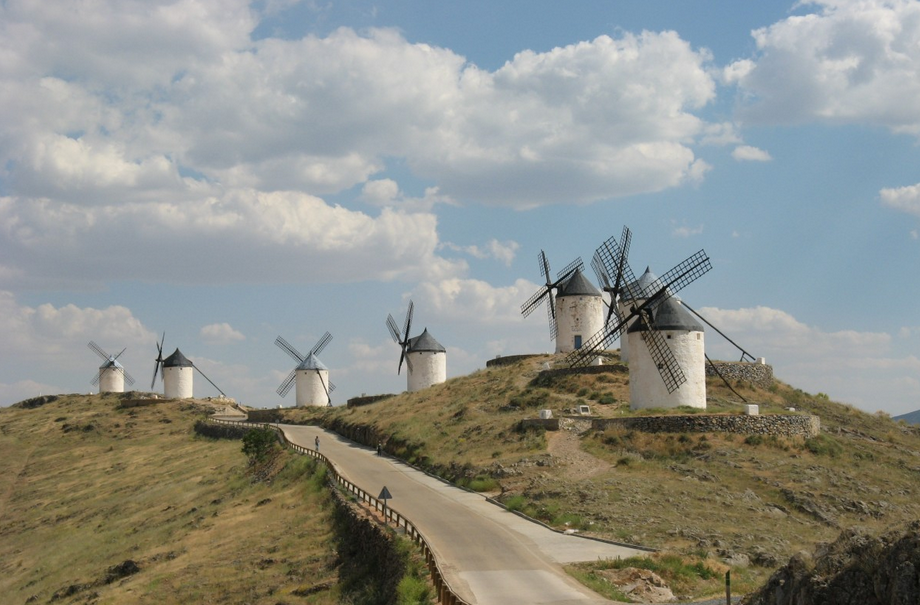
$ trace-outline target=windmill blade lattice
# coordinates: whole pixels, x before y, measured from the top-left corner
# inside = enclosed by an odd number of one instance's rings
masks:
[[[275,339],[275,344],[289,355],[292,359],[298,363],[302,363],[306,358],[292,345],[282,337],[280,335]]]
[[[276,338],[275,343],[278,347],[290,356],[298,365],[289,373],[276,390],[281,397],[285,397],[296,383],[296,375],[299,365],[303,363],[312,355],[317,355],[323,351],[332,339],[331,333],[326,331],[323,335],[311,349],[306,356],[300,353],[296,348],[280,335]],[[327,398],[329,392],[327,388]]]
[[[387,316],[386,324],[393,339],[401,348],[401,353],[398,368],[398,374],[400,374],[403,362],[405,361],[410,371],[412,370],[411,361],[407,355],[410,342],[409,334],[411,329],[411,323],[414,310],[414,303],[410,299],[403,326],[404,326],[401,333],[395,320],[390,313]]]
[[[632,302],[630,312],[611,327],[607,326],[586,341],[581,348],[568,355],[565,360],[569,364],[576,367],[588,365],[597,353],[609,347],[626,329],[634,318],[642,322],[641,334],[670,394],[687,380],[677,361],[660,332],[651,329],[653,314],[661,303],[711,269],[710,262],[703,249],[680,263],[645,290],[640,288],[619,244],[612,236],[597,249],[596,255],[607,275],[621,275],[625,282],[624,287]]]
[[[93,341],[89,341],[87,345],[89,349],[93,351],[106,362],[114,362],[125,352],[126,347],[122,349],[119,353],[113,356],[108,354]],[[112,363],[111,367],[122,374],[125,382],[129,385],[133,385],[135,381],[131,375],[123,368]],[[90,383],[94,386],[98,385],[101,378],[102,370],[96,372]]]
[[[606,247],[606,242],[596,250],[591,262],[602,291],[610,295],[605,326],[610,326],[615,317],[617,323],[622,319],[618,307],[618,301],[625,285],[624,266],[628,261],[628,256],[631,239],[631,232],[628,227],[624,226],[619,245],[618,254]]]
[[[155,361],[155,368],[150,388],[153,389],[155,386],[155,381],[159,371],[162,381],[163,377],[162,370],[162,365],[164,360],[162,354],[163,350],[163,346],[165,342],[165,330],[162,337],[160,342],[155,342],[157,347],[158,351],[157,357]]]
[[[276,390],[277,394],[281,396],[281,397],[285,397],[291,389],[295,383],[296,375],[296,367],[295,367]]]
[[[545,278],[545,284],[521,306],[521,312],[524,317],[528,317],[541,303],[546,302],[550,336],[550,340],[554,340],[558,332],[555,314],[555,303],[554,292],[578,270],[583,271],[585,267],[581,258],[577,258],[566,266],[563,270],[558,273],[555,282],[552,278],[550,266],[544,251],[542,249],[538,255],[538,264],[541,275]]]

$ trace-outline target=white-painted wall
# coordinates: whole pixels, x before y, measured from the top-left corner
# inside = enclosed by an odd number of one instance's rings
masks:
[[[193,397],[193,367],[163,367],[164,395],[167,398],[184,399]]]
[[[556,297],[556,320],[557,326],[556,353],[568,353],[575,350],[575,336],[580,335],[583,343],[587,341],[604,327],[605,309],[603,298],[599,296],[589,296],[574,295]]]
[[[110,366],[106,368],[100,368],[99,391],[101,393],[111,392],[120,393],[124,392],[124,372],[115,367]]]
[[[620,335],[620,359],[622,363],[629,363],[629,338],[627,337],[626,330],[636,321],[635,317],[628,322],[627,326]],[[628,316],[630,312],[630,305],[626,305],[621,300],[617,304],[620,317],[624,318]]]
[[[446,352],[419,351],[407,353],[407,357],[411,362],[407,375],[408,391],[412,392],[427,388],[435,384],[446,382]]]
[[[297,370],[295,381],[296,397],[296,403],[297,407],[314,406],[326,407],[329,400],[327,396],[326,388],[329,384],[329,374],[328,370],[320,369]]]
[[[665,384],[639,331],[628,334],[630,354],[629,372],[630,388],[630,409],[671,408],[682,406],[706,409],[706,399],[704,332],[670,331],[660,331],[687,379],[674,393],[669,394]]]

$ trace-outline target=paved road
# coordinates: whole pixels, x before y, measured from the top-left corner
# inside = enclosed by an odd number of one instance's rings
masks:
[[[643,551],[557,533],[525,520],[486,501],[484,497],[448,485],[388,457],[379,457],[371,450],[316,427],[280,425],[290,441],[313,449],[315,436],[320,435],[320,451],[331,459],[343,476],[369,493],[376,495],[385,485],[393,496],[389,504],[411,521],[427,539],[441,567],[446,580],[459,596],[474,605],[576,605],[611,604],[566,574],[560,565],[565,563],[648,554]]]

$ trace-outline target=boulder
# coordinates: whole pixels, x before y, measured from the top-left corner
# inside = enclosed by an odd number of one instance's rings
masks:
[[[920,521],[914,521],[906,527],[875,537],[857,528],[845,530],[834,542],[818,544],[813,553],[803,551],[793,556],[787,565],[777,570],[763,587],[747,596],[743,601],[744,605],[912,605],[920,603]]]

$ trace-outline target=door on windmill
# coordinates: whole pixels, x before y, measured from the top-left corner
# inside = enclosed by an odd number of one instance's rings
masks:
[[[574,338],[574,347],[576,350],[581,348],[582,346],[582,336],[580,335],[575,335]]]

